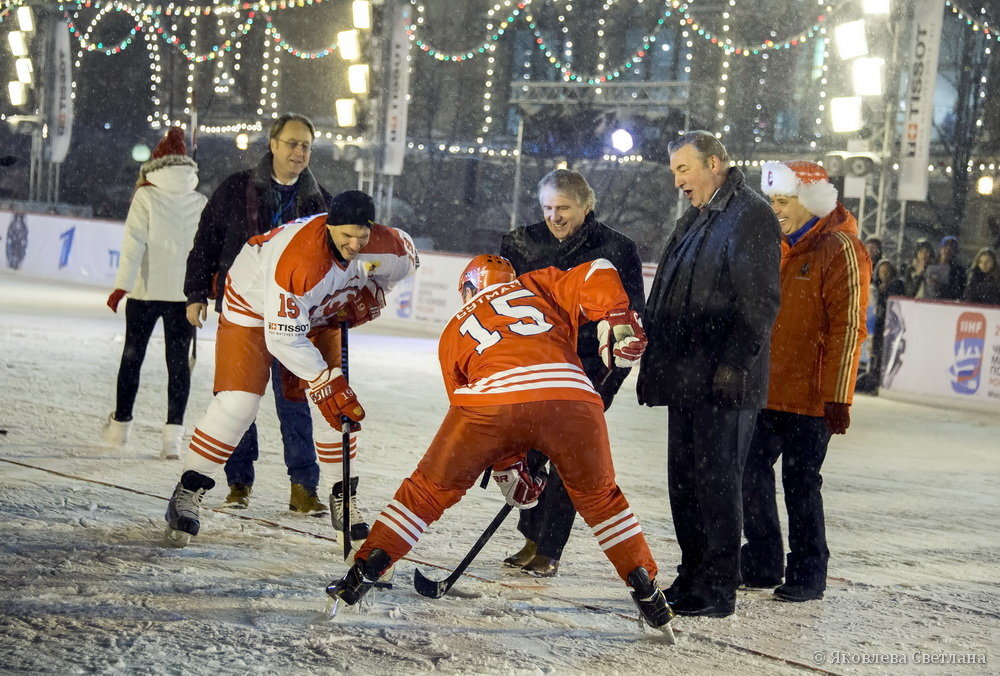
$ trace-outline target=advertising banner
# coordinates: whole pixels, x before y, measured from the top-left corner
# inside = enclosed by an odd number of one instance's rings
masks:
[[[72,91],[72,62],[70,50],[70,37],[68,25],[61,21],[56,21],[54,38],[53,63],[54,84],[49,127],[51,135],[50,139],[51,161],[55,163],[63,163],[69,150],[74,114]]]
[[[902,201],[927,201],[928,171],[930,143],[933,120],[933,103],[938,67],[938,58],[945,4],[942,0],[917,0],[914,4],[914,32],[907,59],[909,66],[909,77],[904,97],[905,107],[901,143],[901,154],[897,198]]]
[[[410,41],[406,30],[411,21],[410,16],[411,6],[408,2],[396,7],[390,34],[391,35],[390,52],[386,77],[386,113],[383,162],[380,170],[382,174],[397,176],[402,174],[406,145],[406,135],[409,93],[410,57]]]
[[[76,282],[110,288],[115,278],[123,232],[123,223],[42,214],[0,211],[0,240],[3,244],[3,257],[0,263],[0,270],[71,282]]]
[[[966,402],[994,406],[1000,411],[1000,308],[947,302],[933,302],[894,298],[888,302],[884,340],[881,390],[927,396],[952,403]]]

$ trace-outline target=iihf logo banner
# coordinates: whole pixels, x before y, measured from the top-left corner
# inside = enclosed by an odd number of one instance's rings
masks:
[[[894,297],[889,300],[884,338],[883,368],[880,393],[906,395],[923,403],[938,405],[952,405],[1000,412],[1000,307],[964,304],[950,301],[931,301]]]
[[[986,332],[986,318],[980,312],[962,312],[956,323],[956,334],[954,346],[954,362],[949,368],[952,389],[958,394],[969,395],[975,394],[979,389],[982,372]]]

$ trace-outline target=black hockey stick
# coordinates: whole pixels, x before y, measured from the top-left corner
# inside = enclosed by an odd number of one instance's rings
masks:
[[[476,542],[468,553],[451,574],[441,581],[434,581],[424,576],[419,569],[414,569],[414,586],[416,591],[423,596],[436,599],[445,595],[464,572],[513,509],[513,505],[505,504]]]
[[[414,570],[414,586],[416,591],[423,596],[431,598],[440,598],[447,593],[472,562],[491,537],[498,529],[512,509],[513,505],[505,504],[453,572],[446,579],[439,581],[431,580],[422,574],[418,568]],[[546,461],[545,455],[539,454],[536,463],[530,463],[528,470],[531,476],[535,477]]]
[[[351,421],[347,416],[342,416],[342,494],[341,498],[343,514],[342,527],[342,533],[345,561],[349,558],[352,546],[351,540],[350,487],[351,472],[350,463],[350,443]],[[341,369],[344,377],[349,383],[348,374],[348,326],[345,320],[341,325]]]

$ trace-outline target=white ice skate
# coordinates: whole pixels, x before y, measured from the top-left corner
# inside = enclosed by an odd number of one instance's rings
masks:
[[[192,470],[187,470],[182,476],[169,502],[165,516],[168,525],[164,534],[164,543],[171,547],[186,547],[191,537],[197,535],[200,529],[200,506],[205,493],[216,485],[213,479]]]

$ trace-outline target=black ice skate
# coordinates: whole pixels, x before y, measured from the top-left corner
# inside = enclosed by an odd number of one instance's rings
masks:
[[[378,581],[385,570],[389,568],[390,560],[389,556],[382,549],[375,549],[370,552],[367,560],[357,559],[344,577],[338,581],[332,582],[326,589],[327,594],[335,600],[341,600],[348,605],[354,605],[359,602]]]
[[[215,486],[215,482],[211,478],[192,470],[187,470],[181,477],[168,504],[165,516],[168,526],[165,532],[165,541],[168,546],[183,547],[189,543],[191,537],[198,534],[200,527],[200,506],[205,493]]]
[[[631,596],[640,613],[640,626],[644,622],[651,627],[660,629],[667,634],[672,642],[674,638],[672,629],[669,624],[674,615],[663,594],[655,582],[650,580],[647,570],[640,566],[631,572],[627,577],[627,582],[633,589]]]
[[[367,538],[370,532],[369,525],[361,519],[357,507],[356,497],[359,478],[353,476],[350,480],[349,507],[350,513],[350,537],[352,541],[363,540]],[[338,534],[343,532],[344,516],[343,493],[343,482],[337,482],[333,487],[330,498],[330,513],[333,527]]]

